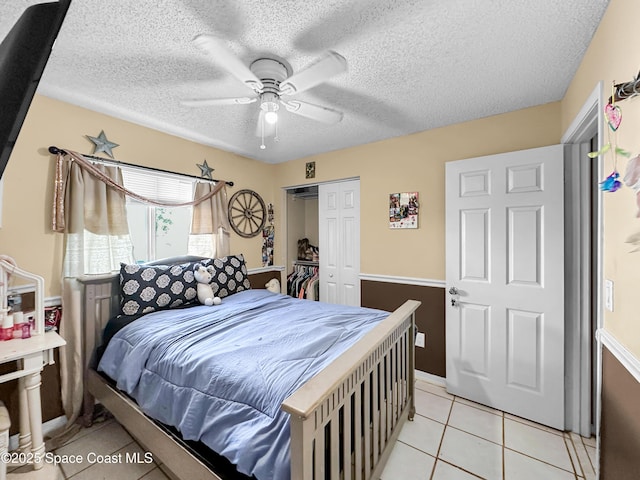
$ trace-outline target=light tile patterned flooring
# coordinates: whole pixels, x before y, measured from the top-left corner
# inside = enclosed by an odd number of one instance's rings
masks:
[[[480,478],[491,480],[594,480],[596,459],[595,438],[586,439],[575,434],[563,433],[481,405],[450,395],[441,387],[418,380],[416,386],[416,415],[414,421],[405,424],[382,475],[381,480],[472,480]],[[19,473],[30,468],[10,469],[9,480],[43,479],[92,480],[168,480],[162,468],[155,463],[140,463],[90,464],[86,461],[79,464],[63,464],[58,474],[49,472],[40,476]],[[144,451],[117,422],[111,420],[82,431],[54,453],[61,455],[80,455],[85,459],[89,452],[106,455],[137,452],[143,457]]]
[[[561,432],[448,394],[443,388],[418,380],[416,384],[416,404],[417,414],[413,422],[406,422],[382,475],[382,480],[407,479],[442,480],[471,480],[480,478],[491,480],[556,480],[595,479],[596,452],[595,438],[585,439],[578,435]]]

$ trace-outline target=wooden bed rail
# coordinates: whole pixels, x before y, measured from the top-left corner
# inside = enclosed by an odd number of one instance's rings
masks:
[[[352,480],[365,480],[379,477],[404,420],[413,418],[415,413],[414,398],[414,357],[415,311],[421,302],[408,300],[330,365],[307,382],[282,403],[282,408],[290,414],[291,446],[291,478],[298,480]]]

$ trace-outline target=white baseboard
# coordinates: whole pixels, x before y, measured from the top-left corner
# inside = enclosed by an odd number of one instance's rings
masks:
[[[67,419],[65,415],[52,419],[42,424],[43,429],[42,432],[44,437],[45,437],[52,432],[65,426],[67,422]],[[15,434],[9,438],[9,451],[17,450],[18,446],[19,435]]]
[[[415,370],[415,375],[416,379],[420,380],[446,388],[446,378],[438,376],[425,372],[419,370]]]

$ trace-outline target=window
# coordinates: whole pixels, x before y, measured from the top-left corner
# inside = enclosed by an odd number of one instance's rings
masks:
[[[140,263],[178,255],[184,255],[188,250],[188,245],[192,212],[192,207],[159,207],[143,203],[127,196],[127,214],[133,248],[133,252],[136,262]],[[136,169],[122,168],[124,187],[144,197],[156,200],[177,203],[189,202],[193,199],[194,181],[158,172]]]

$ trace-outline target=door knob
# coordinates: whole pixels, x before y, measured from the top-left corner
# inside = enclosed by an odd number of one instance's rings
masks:
[[[460,294],[459,293],[458,289],[454,286],[451,286],[449,290],[449,294],[453,296],[457,296]],[[451,298],[451,306],[454,307],[458,306],[458,302],[456,298]]]

